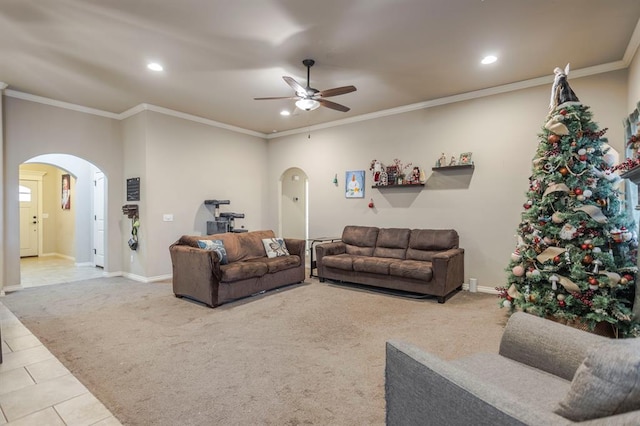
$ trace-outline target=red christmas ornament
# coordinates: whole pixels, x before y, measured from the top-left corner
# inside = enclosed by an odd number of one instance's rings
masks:
[[[590,255],[585,255],[583,259],[582,258],[582,263],[586,265],[588,265],[592,263],[593,261],[593,257]]]
[[[556,264],[560,263],[561,262],[561,258],[560,256],[556,256],[553,258],[553,262]]]
[[[583,194],[583,190],[579,188],[575,188],[574,191],[574,192],[576,195],[580,195]]]
[[[548,137],[548,142],[552,144],[557,144],[560,140],[560,136],[559,136],[555,134],[550,134]]]
[[[587,156],[585,155],[581,155],[580,154],[579,159],[582,162],[586,162],[587,160]]]
[[[581,247],[582,250],[587,250],[588,248],[588,244],[582,244]]]
[[[560,300],[559,299],[558,304],[560,307],[565,307],[566,304],[564,300]]]
[[[588,278],[588,283],[591,285],[596,285],[598,284],[598,280],[593,276],[592,276]]]
[[[566,109],[561,109],[559,113],[564,116],[565,115],[568,113]]]

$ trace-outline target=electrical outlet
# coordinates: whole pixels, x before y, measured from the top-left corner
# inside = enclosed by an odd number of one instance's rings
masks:
[[[163,221],[168,222],[169,222],[174,220],[173,214],[163,214]]]

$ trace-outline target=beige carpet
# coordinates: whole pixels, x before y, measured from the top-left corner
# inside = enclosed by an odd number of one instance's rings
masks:
[[[403,298],[318,282],[315,278],[308,283],[211,309],[173,296],[170,283],[144,284],[120,278],[102,278],[85,281],[27,289],[8,294],[2,301],[114,414],[124,425],[384,425],[384,379],[385,341],[391,338],[405,340],[447,359],[455,358],[482,351],[495,352],[508,314],[499,308],[497,296],[476,293],[460,292],[441,305],[434,299],[419,300]]]

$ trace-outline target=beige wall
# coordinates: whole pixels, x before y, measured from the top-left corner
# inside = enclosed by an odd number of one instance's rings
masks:
[[[141,176],[141,210],[140,249],[132,254],[128,248],[124,252],[133,257],[132,265],[140,267],[131,271],[148,278],[160,277],[170,275],[172,271],[168,247],[183,234],[206,234],[206,220],[213,220],[213,212],[203,205],[206,199],[229,199],[232,204],[221,206],[220,211],[245,213],[246,219],[236,219],[235,226],[255,230],[265,228],[267,162],[265,161],[267,149],[265,139],[247,135],[154,112],[148,111],[137,115],[134,119],[140,124],[135,136],[129,135],[130,125],[126,125],[125,142],[127,153],[125,162],[126,178]],[[169,222],[163,220],[163,215],[173,215],[173,221]]]
[[[492,287],[504,284],[504,269],[515,246],[515,236],[531,169],[531,162],[538,143],[537,135],[545,121],[548,111],[550,84],[543,86],[312,132],[310,140],[303,134],[273,139],[269,143],[269,199],[276,199],[278,177],[289,167],[298,166],[309,176],[310,236],[340,235],[344,225],[354,224],[384,227],[433,228],[454,228],[459,232],[461,245],[466,251],[466,283],[469,277],[477,277],[480,286]],[[591,105],[595,121],[610,129],[607,134],[616,150],[622,150],[623,143],[622,118],[625,114],[626,71],[619,71],[569,81],[584,104]],[[425,189],[371,189],[371,175],[367,174],[365,199],[344,199],[344,174],[346,170],[368,170],[371,160],[376,159],[390,165],[394,157],[426,168],[428,180]],[[476,166],[474,171],[454,176],[450,173],[434,172],[430,169],[443,151],[448,156],[471,150]],[[269,223],[277,224],[278,206],[272,202],[269,213]],[[376,209],[368,209],[369,198],[374,198]],[[337,187],[331,183],[336,172],[340,182]]]
[[[123,197],[122,140],[120,133],[120,121],[112,119],[5,96],[4,101],[4,172],[2,184],[6,194],[17,193],[19,165],[25,161],[38,155],[59,153],[72,155],[90,162],[105,172],[108,180],[107,197],[107,234],[106,239],[109,250],[105,257],[105,272],[118,273],[122,270],[120,243],[122,236],[119,228],[120,210],[120,201]],[[4,226],[5,238],[2,242],[4,251],[3,286],[19,285],[20,281],[19,250],[19,209],[17,198],[5,197],[5,219]]]
[[[183,234],[204,234],[213,213],[202,204],[205,199],[231,199],[231,203],[220,210],[245,213],[246,217],[235,222],[251,230],[272,229],[280,234],[279,181],[286,170],[298,166],[309,178],[310,237],[339,235],[346,224],[361,224],[385,227],[456,228],[461,235],[461,246],[466,249],[466,278],[477,277],[481,286],[491,287],[503,284],[504,270],[513,247],[538,135],[547,113],[551,84],[317,131],[268,140],[146,110],[122,121],[48,106],[14,98],[5,98],[5,174],[3,188],[10,193],[17,188],[18,165],[39,154],[65,153],[84,158],[105,172],[107,180],[108,249],[105,271],[116,274],[120,272],[148,280],[165,277],[172,271],[167,247]],[[581,100],[592,107],[595,121],[609,128],[608,136],[613,146],[621,152],[624,143],[621,119],[628,114],[627,99],[634,95],[626,70],[569,80]],[[371,189],[368,168],[373,158],[389,165],[395,157],[426,169],[428,180],[424,190]],[[17,203],[7,199],[4,249],[5,285],[19,284],[19,244]],[[122,215],[121,206],[126,203],[126,177],[141,177],[141,211],[140,249],[133,254],[126,245],[130,230],[130,221]],[[449,156],[472,150],[476,169],[456,176],[430,170],[443,150]],[[364,199],[344,198],[344,172],[348,170],[367,170]],[[173,222],[163,221],[163,214],[173,214]],[[340,181],[337,187],[331,182],[336,173]],[[636,59],[630,73],[639,73]],[[376,209],[366,206],[373,197]]]

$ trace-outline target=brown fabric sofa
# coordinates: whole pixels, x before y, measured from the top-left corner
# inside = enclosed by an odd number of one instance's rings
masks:
[[[186,297],[203,303],[211,307],[215,307],[227,302],[287,285],[303,282],[305,278],[305,241],[298,239],[284,239],[285,243],[290,255],[268,259],[262,240],[276,237],[271,229],[241,233],[228,233],[203,236],[183,236],[169,247],[173,269],[173,290],[176,297]],[[226,251],[228,264],[223,265],[217,252],[199,248],[198,240],[222,240]]]
[[[443,303],[452,292],[461,289],[464,278],[464,250],[459,247],[459,236],[455,230],[441,230],[367,227],[363,226],[346,226],[343,231],[342,241],[317,245],[316,249],[318,276],[321,282],[328,279],[414,293],[416,294],[438,296],[438,303]]]

